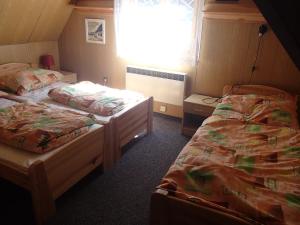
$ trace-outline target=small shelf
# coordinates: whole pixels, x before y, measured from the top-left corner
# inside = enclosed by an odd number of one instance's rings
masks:
[[[204,18],[216,19],[235,20],[242,20],[256,22],[265,22],[265,20],[263,16],[253,2],[248,0],[241,0],[237,2],[217,2],[214,0],[206,0],[204,6],[203,10],[203,14]]]
[[[94,12],[98,12],[103,13],[112,14],[114,10],[115,9],[107,7],[103,7],[87,6],[74,6],[73,5],[74,9],[81,11]]]
[[[210,116],[213,112],[215,108],[218,103],[218,98],[196,94],[192,94],[192,95],[185,99],[184,102],[183,107],[184,113],[182,123],[182,134],[186,136],[193,136],[194,134],[197,130],[202,124],[204,119]]]

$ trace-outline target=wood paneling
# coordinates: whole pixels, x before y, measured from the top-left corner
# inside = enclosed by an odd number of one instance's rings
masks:
[[[0,0],[0,45],[44,41],[49,41],[58,40],[59,37],[72,11],[72,6],[68,5],[69,0]]]
[[[263,36],[259,45],[258,29],[261,24],[267,23],[253,2],[249,0],[241,0],[236,3],[220,3],[213,0],[206,0],[203,10],[203,23],[200,56],[199,62],[197,66],[193,82],[193,92],[213,96],[221,96],[223,86],[227,84],[262,84],[277,87],[291,92],[300,93],[300,73],[291,60],[272,31],[270,30]],[[257,53],[256,69],[252,74],[252,69]]]
[[[273,32],[270,29],[265,35],[262,40],[261,47],[259,53],[256,69],[253,75],[252,82],[254,84],[262,84],[269,85],[300,94],[300,72],[295,65]]]
[[[251,68],[254,60],[257,43],[258,40],[257,35],[259,24],[236,21],[221,20],[204,18],[203,22],[200,58],[197,68],[197,74],[194,81],[194,92],[211,96],[221,96],[223,86],[227,84],[241,84],[246,83],[250,80]]]
[[[58,40],[59,37],[66,23],[70,16],[72,11],[72,7],[68,4],[69,0],[46,0],[42,11],[34,29],[31,36],[30,41],[43,41],[48,40],[46,41]]]
[[[0,64],[11,62],[18,62],[33,63],[38,64],[39,62],[39,57],[44,54],[50,54],[54,56],[55,64],[54,68],[59,70],[60,66],[59,61],[58,45],[57,41],[51,41],[49,42],[38,42],[22,44],[10,45],[1,45],[0,48]]]
[[[212,0],[207,0],[204,15],[201,48],[200,61],[196,68],[188,68],[191,79],[189,79],[187,93],[194,92],[205,95],[218,96],[222,95],[223,86],[227,84],[248,84],[251,79],[251,70],[255,57],[258,44],[258,27],[265,22],[263,18],[251,0],[240,0],[238,4],[235,3],[223,5]],[[59,43],[61,62],[62,69],[77,72],[80,80],[90,80],[96,82],[102,83],[104,76],[108,77],[108,82],[110,86],[121,88],[125,88],[125,62],[121,59],[117,57],[114,30],[114,24],[113,15],[101,12],[93,12],[74,10],[60,38]],[[300,90],[300,75],[273,34],[269,31],[263,39],[259,55],[257,68],[252,79],[252,83],[259,84],[266,84],[279,87],[291,91],[295,91]],[[86,43],[84,21],[85,18],[104,18],[106,21],[106,37],[107,43],[104,45]],[[82,1],[83,7],[111,7],[112,1],[104,1],[106,5],[99,5],[101,1]],[[221,14],[221,17],[214,17],[207,13]],[[231,14],[235,16],[228,16]]]
[[[154,101],[153,107],[153,111],[159,113],[175,117],[182,118],[183,116],[183,107],[181,106],[165,103],[157,101]],[[166,107],[166,111],[164,112],[160,111],[160,107],[162,106]]]
[[[103,78],[107,76],[109,85],[114,87],[121,88],[125,88],[125,64],[121,59],[117,57],[116,48],[114,26],[113,14],[109,14],[97,12],[86,12],[74,10],[69,20],[64,29],[59,41],[59,45],[61,62],[61,66],[63,70],[73,71],[77,73],[79,80],[90,80],[94,82],[103,83]],[[106,42],[103,46],[102,44],[87,43],[85,38],[85,18],[98,18],[105,19],[106,25],[106,29],[105,33],[106,37]]]

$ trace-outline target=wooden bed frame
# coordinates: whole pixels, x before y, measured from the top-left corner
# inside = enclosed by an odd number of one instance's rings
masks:
[[[174,196],[166,190],[158,189],[151,195],[151,207],[150,224],[153,225],[215,225],[223,224],[238,225],[245,225],[262,224],[260,223],[249,219],[249,221],[239,217],[223,212],[222,211],[181,199]],[[241,85],[225,85],[223,89],[223,96],[227,96],[228,94],[239,93],[240,91],[244,91],[246,89],[240,90]],[[261,91],[256,93],[264,95],[270,95],[274,93],[272,92],[279,93],[274,88],[270,87],[269,88],[260,90]],[[242,85],[248,88],[248,90],[261,85]]]
[[[111,168],[117,160],[121,158],[122,152],[122,148],[129,142],[142,134],[148,134],[152,132],[153,109],[153,98],[149,97],[124,110],[119,115],[115,116],[106,124],[97,129],[79,137],[61,147],[65,149],[45,161],[36,161],[27,169],[21,168],[0,162],[0,177],[10,181],[30,191],[32,195],[33,206],[37,225],[45,223],[47,219],[55,213],[55,206],[54,201],[73,185],[99,165],[102,165],[104,170]]]
[[[110,122],[106,126],[105,137],[106,142],[110,144],[112,150],[111,154],[107,157],[105,157],[105,168],[111,167],[117,160],[121,158],[122,154],[122,148],[131,141],[136,138],[142,135],[152,133],[153,111],[153,97],[148,97],[125,110],[119,115],[112,118]]]
[[[94,169],[104,163],[103,162],[104,138],[104,127],[99,125],[94,125],[96,128],[78,137],[72,141],[60,147],[61,150],[50,156],[44,160],[34,160],[32,164],[28,167],[25,167],[1,160],[0,165],[0,177],[10,181],[15,184],[24,188],[31,192],[36,223],[39,225],[44,224],[55,212],[55,200],[78,181]]]
[[[104,127],[105,139],[105,143],[104,162],[103,166],[105,170],[112,168],[115,163],[121,158],[122,154],[122,147],[123,147],[132,140],[144,134],[148,134],[152,132],[153,112],[153,97],[147,97],[140,101],[139,101],[127,108],[126,108],[115,115],[111,117],[109,121],[105,123],[101,123]],[[16,95],[10,94],[2,95],[2,97],[13,101],[20,102],[24,102],[24,100],[19,100]]]
[[[222,224],[239,225],[250,225],[259,224],[254,221],[248,221],[244,219],[221,211],[210,207],[201,205],[175,197],[171,195],[166,191],[161,189],[157,189],[151,196],[151,204],[150,225],[218,225]]]

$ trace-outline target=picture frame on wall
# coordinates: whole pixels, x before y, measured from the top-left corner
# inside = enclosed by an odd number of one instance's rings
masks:
[[[101,44],[105,44],[105,20],[103,19],[94,19],[86,18],[85,21],[86,40],[86,42],[91,43]]]

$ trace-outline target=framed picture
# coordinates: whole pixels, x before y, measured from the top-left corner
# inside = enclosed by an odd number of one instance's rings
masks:
[[[85,21],[86,38],[86,42],[90,43],[105,44],[105,20],[103,19],[90,19],[86,18]]]

